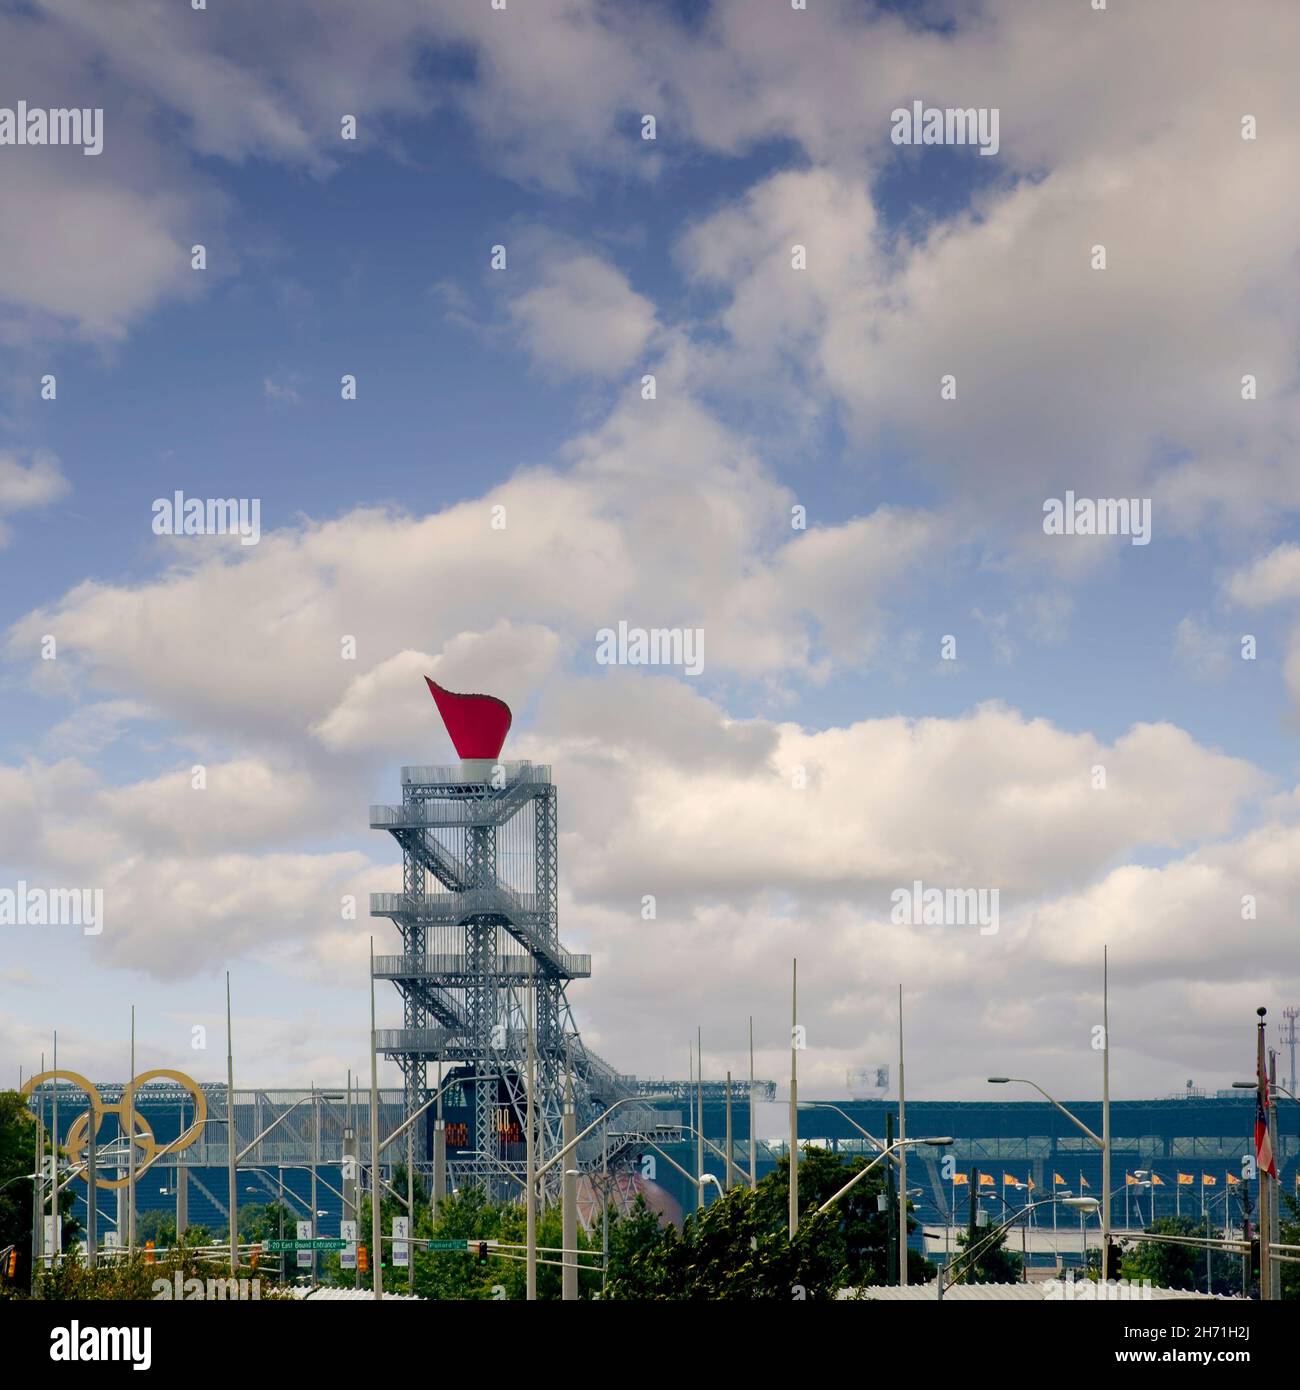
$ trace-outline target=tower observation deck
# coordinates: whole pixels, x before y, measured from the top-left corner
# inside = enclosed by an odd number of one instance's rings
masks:
[[[403,854],[402,892],[371,894],[370,915],[390,918],[401,934],[402,954],[374,958],[374,977],[394,983],[403,1001],[403,1027],[377,1031],[377,1048],[403,1071],[405,1113],[414,1113],[431,1095],[430,1063],[437,1068],[433,1086],[452,1080],[472,1118],[446,1149],[449,1185],[482,1187],[494,1200],[518,1195],[524,1182],[528,1021],[532,1016],[538,1156],[554,1153],[562,1144],[564,1103],[571,1085],[579,1132],[613,1104],[638,1094],[636,1078],[622,1075],[584,1046],[565,994],[570,981],[591,976],[590,956],[568,951],[559,940],[557,914],[557,802],[549,766],[498,760],[511,715],[505,704],[488,696],[454,694],[428,682],[461,759],[460,765],[403,767],[401,804],[371,806],[370,826],[393,835]],[[646,1105],[622,1105],[605,1130],[579,1143],[575,1168],[597,1168],[642,1136],[678,1127],[681,1122]],[[551,1171],[554,1186],[567,1161]]]

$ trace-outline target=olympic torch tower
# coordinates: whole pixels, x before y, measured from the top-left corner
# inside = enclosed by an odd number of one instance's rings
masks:
[[[403,1000],[403,1027],[379,1032],[376,1045],[403,1070],[405,1113],[412,1114],[430,1096],[429,1064],[454,1082],[470,1113],[469,1132],[448,1147],[449,1182],[483,1188],[493,1200],[520,1194],[524,1176],[529,993],[534,994],[535,1105],[541,1154],[556,1152],[569,1085],[582,1125],[635,1086],[583,1047],[565,993],[569,981],[590,976],[590,956],[568,953],[558,941],[556,792],[548,767],[499,759],[512,718],[507,704],[489,695],[452,693],[425,678],[461,762],[456,766],[403,767],[401,805],[372,806],[369,824],[392,835],[403,852],[403,892],[371,895],[371,915],[390,918],[402,936],[402,955],[376,957],[374,976],[394,982]]]

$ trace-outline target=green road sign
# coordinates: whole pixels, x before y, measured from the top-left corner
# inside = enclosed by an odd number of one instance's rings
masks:
[[[263,1243],[264,1250],[270,1253],[292,1252],[301,1250],[334,1251],[345,1249],[347,1242],[341,1239],[329,1238],[270,1240]]]
[[[428,1243],[427,1249],[437,1251],[456,1251],[465,1252],[468,1248],[468,1243],[464,1240],[433,1240]]]

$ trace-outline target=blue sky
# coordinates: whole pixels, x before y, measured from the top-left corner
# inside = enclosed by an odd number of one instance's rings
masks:
[[[376,5],[365,32],[339,3],[318,24],[127,5],[115,26],[83,0],[44,0],[3,21],[0,103],[103,105],[105,153],[0,148],[18,212],[0,216],[0,522],[4,522],[0,880],[104,885],[112,919],[102,938],[11,936],[0,1015],[0,1064],[28,1067],[56,1024],[89,1072],[120,1072],[123,1004],[138,1003],[153,1064],[169,1065],[196,1022],[217,1028],[223,971],[234,976],[250,1081],[304,1082],[362,1063],[366,923],[338,922],[339,893],[392,886],[393,852],[365,829],[365,806],[396,796],[397,767],[449,752],[419,674],[503,694],[516,708],[516,751],[552,762],[561,788],[565,941],[598,961],[573,1003],[595,1045],[625,1068],[663,1074],[702,1021],[708,1067],[737,1062],[748,1014],[772,1013],[769,1071],[779,1067],[782,974],[797,952],[825,1041],[808,1070],[814,1093],[842,1094],[844,1070],[888,1055],[889,998],[900,977],[917,1002],[922,1094],[977,1095],[984,1062],[952,1059],[976,1035],[1007,1061],[1086,1090],[1100,942],[1110,941],[1127,1003],[1127,1095],[1235,1076],[1254,1003],[1281,1009],[1299,985],[1288,920],[1296,817],[1296,347],[1295,128],[1286,91],[1297,21],[1278,3],[1236,29],[1211,5],[1180,8],[1176,43],[1163,43],[1158,12],[1050,15],[1030,4],[625,7]],[[1004,921],[996,940],[890,925],[889,887],[914,880],[1002,888]],[[705,673],[598,666],[594,633],[619,622],[703,628]],[[888,112],[913,101],[1001,110],[1001,150],[893,147]],[[1065,492],[1151,500],[1153,543],[1043,536],[1042,504]],[[151,505],[175,493],[261,499],[261,544],[153,535]],[[632,906],[652,891],[673,913],[649,933]],[[791,766],[815,769],[802,801],[788,792]],[[722,999],[703,984],[718,969],[735,979]],[[357,636],[356,666],[339,663],[341,635]],[[357,115],[359,139],[338,139],[341,113]],[[59,636],[58,661],[38,660],[44,633]]]

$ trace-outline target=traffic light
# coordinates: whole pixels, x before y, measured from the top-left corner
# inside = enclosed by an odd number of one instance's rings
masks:
[[[364,1273],[368,1271],[368,1251],[365,1244],[358,1245],[357,1254],[358,1268],[359,1272]]]
[[[14,1248],[9,1251],[7,1265],[7,1272],[9,1279],[13,1279],[16,1275],[17,1257],[17,1250]]]
[[[488,1245],[486,1241],[480,1241],[478,1244],[478,1261],[479,1265],[485,1265],[489,1263],[488,1254]]]
[[[152,1240],[146,1240],[145,1245],[145,1263],[150,1264],[155,1264],[155,1242]]]

